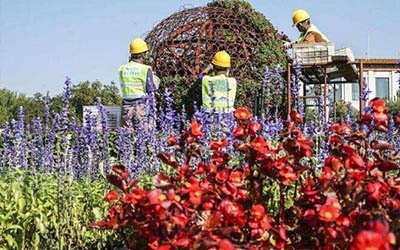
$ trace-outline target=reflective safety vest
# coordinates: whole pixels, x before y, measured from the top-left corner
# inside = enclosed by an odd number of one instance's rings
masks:
[[[204,108],[209,112],[213,111],[213,107],[217,113],[230,112],[234,111],[234,107],[233,109],[236,94],[237,84],[234,78],[227,77],[224,75],[219,75],[215,76],[204,76],[202,79],[202,103]],[[214,107],[212,106],[214,102]],[[214,100],[211,99],[214,98]]]
[[[320,35],[324,41],[325,42],[329,42],[329,39],[320,31],[319,30],[315,25],[311,24],[309,28],[306,32],[300,34],[300,35],[297,41],[299,43],[303,43],[305,39],[310,32],[316,33]]]
[[[119,67],[119,71],[120,79],[122,93],[124,99],[136,99],[143,98],[146,94],[146,85],[147,73],[152,67],[136,62],[132,61]]]

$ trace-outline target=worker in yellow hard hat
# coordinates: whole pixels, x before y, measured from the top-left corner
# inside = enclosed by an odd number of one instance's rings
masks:
[[[228,113],[234,111],[234,104],[236,95],[237,83],[236,79],[232,77],[229,77],[229,73],[231,66],[231,59],[229,54],[225,51],[218,51],[214,56],[211,63],[203,70],[199,76],[199,80],[201,81],[202,91],[202,104],[205,109],[207,113]]]
[[[137,119],[143,126],[150,126],[150,123],[144,124],[142,123],[143,117],[147,115],[145,105],[143,99],[146,95],[153,93],[156,89],[152,70],[151,66],[144,64],[145,55],[149,50],[147,43],[140,38],[135,38],[130,44],[130,53],[129,62],[120,66],[119,70],[119,74],[123,99],[123,116],[124,126],[132,128],[132,120]]]
[[[312,43],[329,42],[328,38],[313,24],[311,24],[310,17],[310,15],[306,11],[302,9],[299,9],[293,12],[293,26],[296,26],[299,31],[300,31],[300,35],[296,42],[294,43]],[[293,43],[286,42],[285,45],[286,48],[290,48]]]

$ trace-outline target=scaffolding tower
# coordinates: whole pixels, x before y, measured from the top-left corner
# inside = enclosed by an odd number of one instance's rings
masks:
[[[299,101],[304,101],[304,111],[306,111],[307,107],[312,106],[307,104],[307,99],[316,99],[322,97],[325,116],[325,121],[329,118],[327,117],[328,95],[328,86],[333,85],[335,91],[337,84],[351,84],[358,83],[359,87],[359,93],[362,93],[364,84],[363,81],[363,62],[360,60],[352,60],[348,55],[331,55],[329,61],[309,63],[300,63],[300,65],[296,65],[296,63],[287,63],[287,114],[289,115],[292,110],[292,96],[291,85],[292,73],[296,67],[300,68],[302,74],[299,80],[303,83],[303,96],[299,96]],[[307,95],[307,86],[311,85],[313,86],[317,85],[322,86],[323,90],[320,95]],[[359,106],[360,115],[362,114],[365,106],[364,101],[360,97]],[[336,102],[336,94],[333,90],[333,102]],[[336,104],[334,106],[334,120],[336,120]]]

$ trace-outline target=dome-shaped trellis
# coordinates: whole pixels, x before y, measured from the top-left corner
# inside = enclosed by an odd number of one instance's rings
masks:
[[[263,15],[255,11],[245,1],[213,1],[206,7],[200,7],[183,10],[172,15],[162,21],[147,35],[146,40],[150,46],[153,63],[153,69],[160,78],[169,77],[179,77],[180,81],[186,84],[193,82],[204,67],[209,64],[214,54],[221,50],[225,50],[231,55],[232,63],[231,75],[235,76],[239,82],[244,81],[260,81],[262,73],[266,66],[284,64],[285,51],[282,45],[282,34],[277,31]],[[241,93],[248,96],[248,93]]]
[[[197,8],[189,9],[174,14],[163,21],[153,29],[146,39],[152,49],[152,54],[154,61],[154,70],[162,77],[174,75],[178,75],[185,78],[195,78],[200,72],[203,66],[209,63],[214,53],[221,50],[226,50],[232,56],[232,69],[234,74],[241,77],[245,76],[251,78],[251,68],[255,63],[256,48],[262,44],[262,37],[252,26],[247,23],[245,18],[236,15],[232,10],[215,7],[201,7]]]

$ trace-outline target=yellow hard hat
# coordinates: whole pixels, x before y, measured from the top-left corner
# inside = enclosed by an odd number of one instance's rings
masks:
[[[299,23],[304,21],[310,18],[310,15],[306,11],[302,9],[297,9],[299,10],[294,11],[293,16],[293,26],[295,26]]]
[[[130,53],[133,54],[137,54],[142,53],[149,50],[147,44],[144,40],[140,38],[135,38],[130,44]]]
[[[225,68],[230,68],[231,66],[230,55],[225,51],[218,51],[214,56],[212,60],[212,63],[213,65]]]

